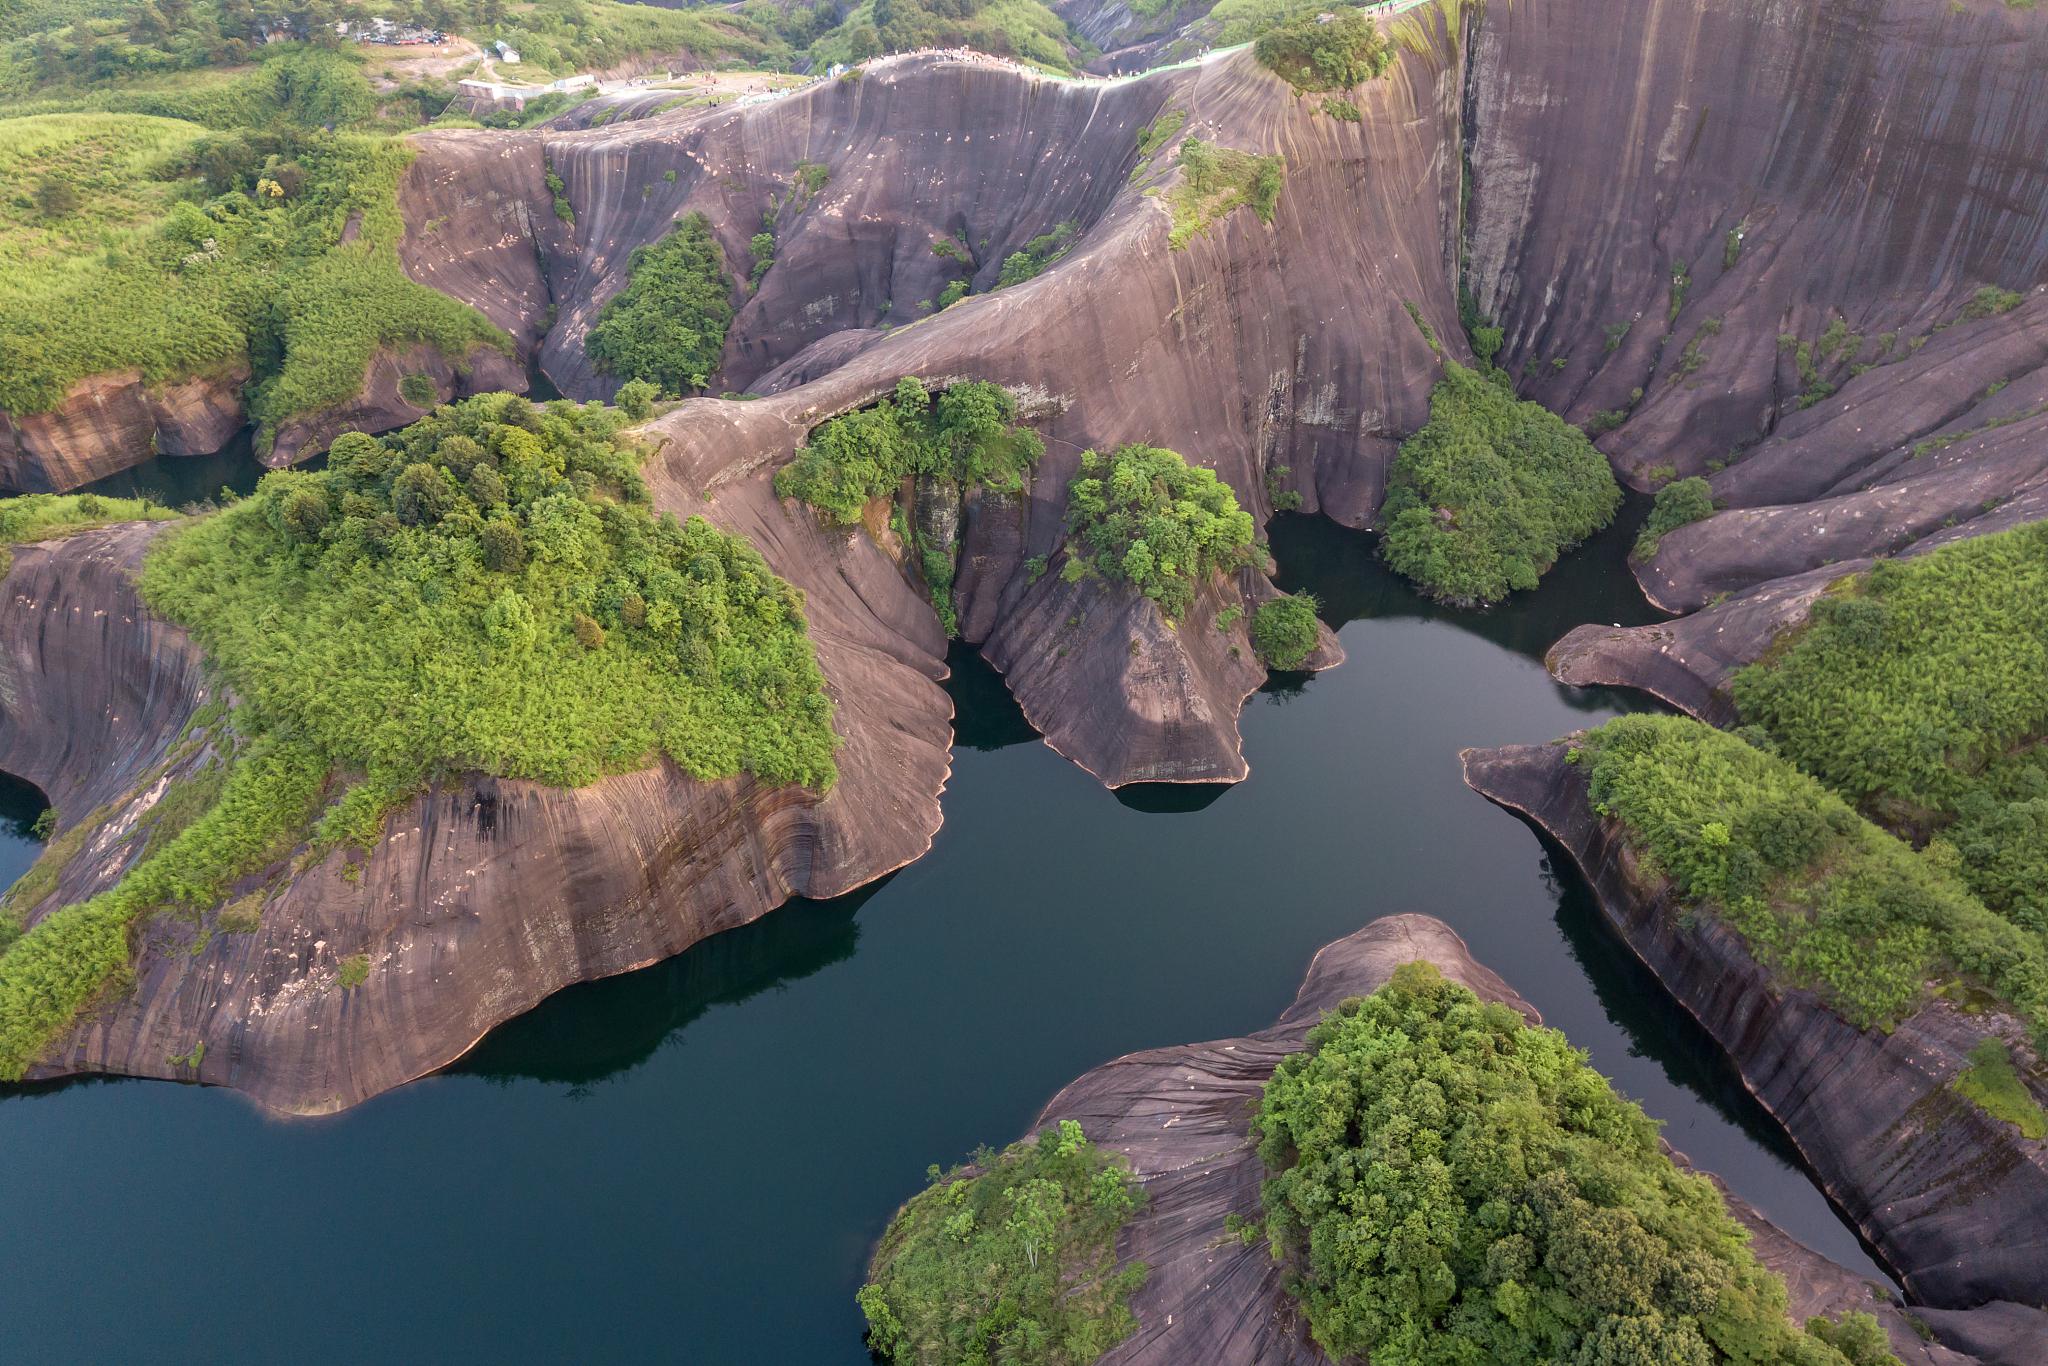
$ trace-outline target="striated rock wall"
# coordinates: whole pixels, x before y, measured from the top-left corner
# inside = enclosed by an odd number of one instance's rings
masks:
[[[1126,1366],[1308,1366],[1329,1360],[1312,1342],[1263,1240],[1248,1246],[1224,1230],[1227,1216],[1258,1218],[1263,1170],[1247,1132],[1265,1083],[1282,1058],[1300,1049],[1307,1031],[1339,1002],[1380,988],[1403,963],[1426,960],[1485,999],[1508,1003],[1535,1024],[1541,1017],[1498,976],[1473,960],[1456,932],[1436,919],[1410,914],[1384,917],[1317,953],[1294,1002],[1272,1027],[1246,1037],[1151,1050],[1119,1058],[1087,1073],[1049,1100],[1032,1127],[1035,1132],[1062,1119],[1077,1119],[1092,1140],[1127,1157],[1149,1200],[1120,1237],[1119,1255],[1148,1265],[1148,1281],[1132,1299],[1139,1330],[1102,1360]],[[1957,1366],[1974,1359],[1919,1338],[1901,1313],[1858,1277],[1794,1241],[1742,1201],[1731,1198],[1731,1213],[1751,1229],[1758,1258],[1787,1279],[1795,1319],[1856,1309],[1878,1313],[1897,1353],[1910,1366]],[[1955,1315],[1954,1332],[1992,1336],[1980,1313]],[[1987,1355],[1983,1360],[2018,1362],[2022,1358]]]
[[[2034,1306],[2048,1302],[2048,1142],[2023,1139],[2015,1126],[1992,1119],[1949,1087],[1989,1023],[1942,1003],[1930,1005],[1889,1033],[1855,1030],[1806,991],[1776,986],[1736,935],[1712,919],[1680,915],[1661,888],[1646,883],[1616,831],[1589,807],[1583,772],[1566,762],[1564,744],[1465,751],[1465,779],[1476,791],[1524,817],[1562,845],[1594,887],[1607,922],[1733,1059],[1747,1087],[1784,1127],[1821,1185],[1918,1300],[1961,1309],[2001,1299]],[[2035,1342],[2048,1341],[2048,1316],[2033,1310]]]
[[[239,391],[249,377],[246,369],[154,387],[145,383],[139,370],[93,376],[75,385],[60,406],[49,412],[15,417],[0,411],[0,490],[11,492],[56,492],[75,488],[158,455],[206,454],[224,447],[246,422]]]

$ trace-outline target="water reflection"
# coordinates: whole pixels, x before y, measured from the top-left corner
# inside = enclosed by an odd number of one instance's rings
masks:
[[[522,1078],[582,1088],[637,1067],[714,1006],[735,1004],[809,976],[853,957],[860,936],[855,913],[888,883],[885,879],[846,896],[824,901],[797,900],[756,921],[705,940],[680,955],[644,970],[567,988],[538,1009],[495,1030],[449,1071],[478,1076],[503,1085]]]

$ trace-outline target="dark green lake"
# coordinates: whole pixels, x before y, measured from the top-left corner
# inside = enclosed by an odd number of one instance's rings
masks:
[[[1301,517],[1273,531],[1285,582],[1317,590],[1351,657],[1337,672],[1279,683],[1247,703],[1242,725],[1252,776],[1237,788],[1111,794],[1038,742],[986,665],[955,655],[959,733],[943,828],[927,858],[854,897],[792,905],[652,969],[567,991],[495,1033],[457,1067],[327,1121],[270,1120],[230,1093],[158,1083],[88,1081],[0,1091],[0,1170],[8,1173],[6,1236],[0,1239],[0,1318],[14,1360],[504,1360],[662,1358],[709,1362],[865,1363],[854,1293],[871,1242],[931,1164],[1016,1137],[1050,1093],[1090,1066],[1129,1051],[1263,1028],[1287,1004],[1314,949],[1388,912],[1442,917],[1655,1117],[1673,1142],[1810,1245],[1875,1276],[1875,1269],[1705,1040],[1604,930],[1580,880],[1528,827],[1469,792],[1459,778],[1460,747],[1548,739],[1642,703],[1617,693],[1561,688],[1542,671],[1541,651],[1573,624],[1651,619],[1621,564],[1628,533],[1619,528],[1562,565],[1537,596],[1490,614],[1444,613],[1420,601],[1376,562],[1371,538]],[[27,866],[34,792],[0,788],[0,881]]]

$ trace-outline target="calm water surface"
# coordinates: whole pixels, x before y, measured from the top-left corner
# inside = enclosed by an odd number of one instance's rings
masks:
[[[0,1162],[8,1187],[0,1249],[0,1315],[12,1359],[526,1360],[656,1356],[701,1362],[866,1362],[853,1298],[870,1244],[930,1164],[1015,1137],[1052,1092],[1086,1068],[1127,1051],[1257,1030],[1287,1005],[1313,950],[1383,914],[1416,910],[1443,918],[1666,1127],[1667,1137],[1808,1243],[1872,1275],[1876,1270],[1700,1035],[1607,934],[1576,875],[1526,827],[1462,786],[1460,747],[1549,739],[1642,704],[1622,694],[1559,687],[1541,669],[1540,651],[1576,623],[1650,619],[1621,566],[1627,531],[1612,533],[1563,565],[1533,600],[1486,615],[1439,613],[1376,564],[1371,538],[1293,517],[1273,532],[1286,583],[1317,590],[1351,657],[1333,674],[1280,681],[1248,704],[1242,721],[1252,777],[1234,788],[1111,794],[1038,742],[986,665],[955,656],[959,733],[944,825],[929,856],[861,895],[791,906],[642,973],[570,989],[494,1034],[458,1067],[327,1121],[270,1120],[230,1093],[159,1083],[89,1081],[0,1092]],[[34,791],[0,788],[0,880],[27,866]]]

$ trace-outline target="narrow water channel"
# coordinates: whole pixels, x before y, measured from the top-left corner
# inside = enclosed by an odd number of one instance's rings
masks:
[[[1697,1031],[1605,931],[1578,877],[1524,825],[1466,790],[1458,773],[1461,746],[1545,740],[1645,704],[1621,693],[1561,688],[1542,671],[1540,652],[1572,624],[1650,620],[1622,565],[1629,531],[1619,527],[1569,561],[1530,600],[1484,615],[1438,612],[1385,573],[1370,537],[1297,516],[1273,528],[1285,583],[1318,592],[1351,658],[1329,675],[1279,680],[1248,703],[1242,723],[1252,776],[1236,788],[1110,794],[1036,740],[992,670],[956,650],[958,738],[943,827],[929,856],[875,887],[833,902],[796,904],[641,973],[570,989],[496,1032],[455,1068],[328,1121],[278,1122],[227,1093],[157,1083],[87,1082],[0,1091],[0,1169],[8,1173],[8,1236],[0,1239],[0,1316],[17,1359],[205,1359],[236,1338],[309,1360],[665,1357],[696,1362],[865,1363],[854,1296],[871,1242],[926,1168],[1016,1136],[1051,1092],[1085,1069],[1124,1052],[1263,1028],[1287,1004],[1314,949],[1387,912],[1420,911],[1443,918],[1656,1118],[1670,1140],[1807,1243],[1874,1277],[1876,1270]],[[0,818],[0,879],[27,866],[32,793]]]

